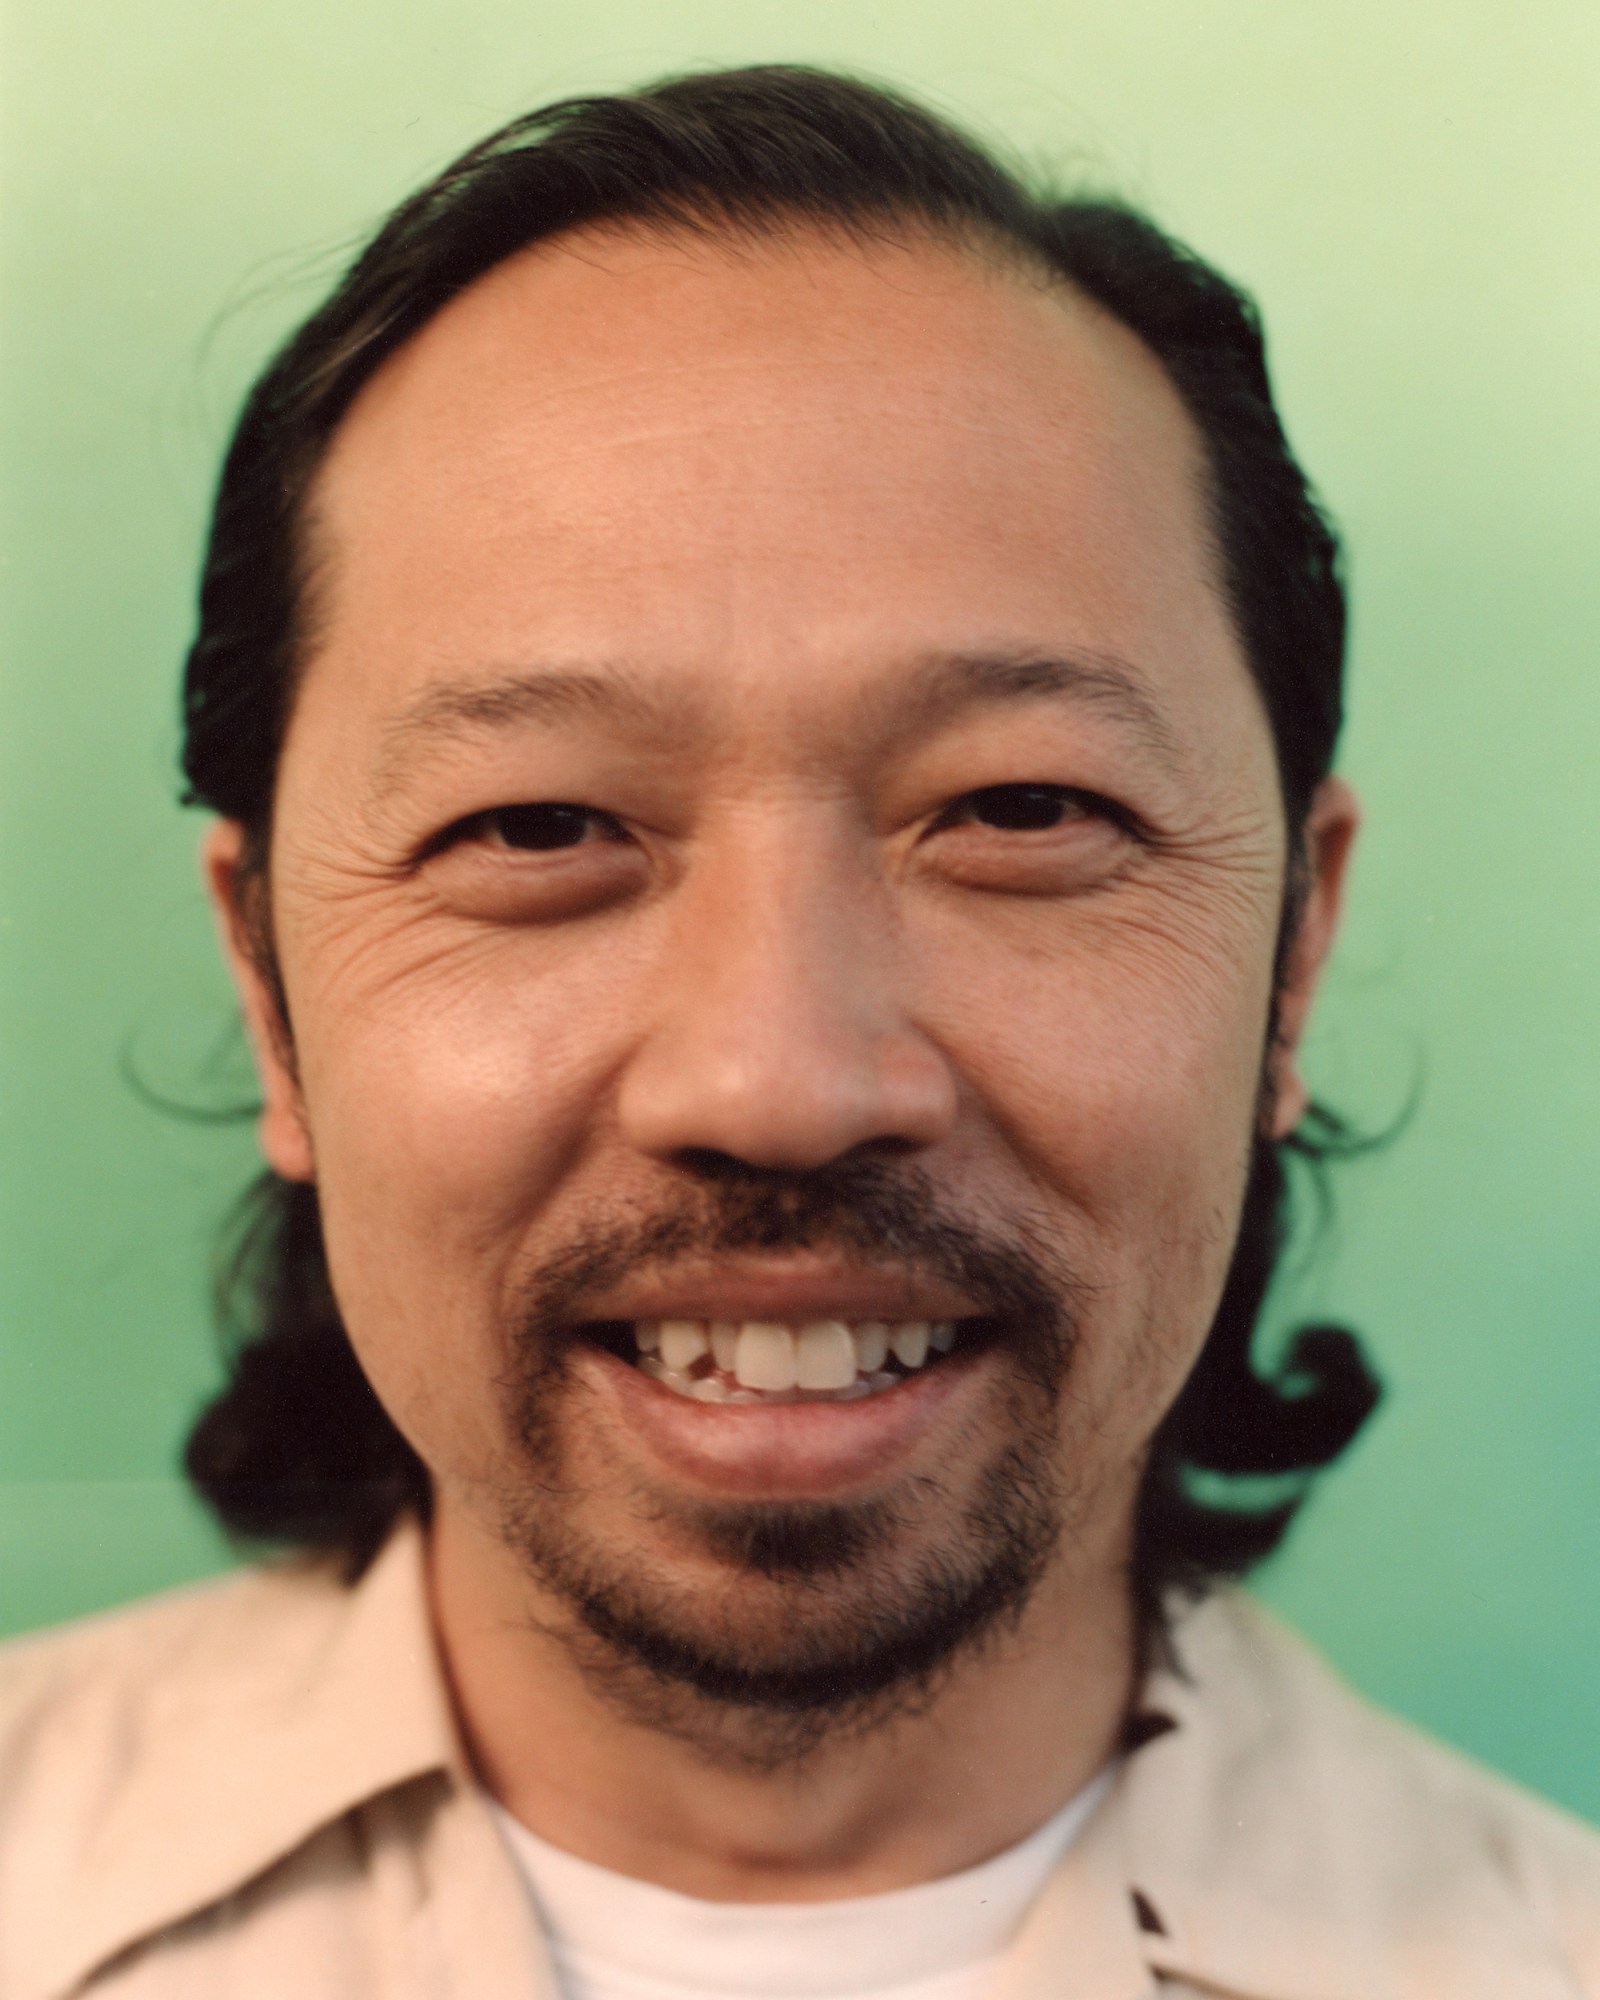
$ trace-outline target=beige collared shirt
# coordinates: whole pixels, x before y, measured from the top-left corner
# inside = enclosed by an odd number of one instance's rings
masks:
[[[430,1635],[418,1532],[408,1524],[354,1589],[299,1564],[246,1573],[0,1649],[0,2000],[556,2000],[548,1958],[517,1869],[463,1760]],[[994,2000],[1144,2000],[1151,1995],[1256,2000],[1600,2000],[1600,1837],[1370,1709],[1243,1596],[1224,1592],[1185,1617],[1176,1634],[1181,1671],[1153,1675],[1142,1708],[1171,1722],[1125,1759],[1115,1786],[1048,1882],[1011,1948]]]

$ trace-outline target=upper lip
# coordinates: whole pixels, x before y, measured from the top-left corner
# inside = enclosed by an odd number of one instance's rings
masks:
[[[970,1318],[983,1309],[968,1296],[926,1275],[814,1262],[719,1259],[715,1267],[674,1278],[666,1274],[623,1284],[592,1302],[587,1317],[596,1320],[684,1319],[733,1322],[762,1321],[797,1324],[819,1320],[902,1322]]]

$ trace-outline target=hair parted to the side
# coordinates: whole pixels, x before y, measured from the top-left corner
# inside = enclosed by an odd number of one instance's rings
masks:
[[[183,704],[186,799],[241,823],[257,907],[264,913],[274,787],[307,621],[306,503],[321,457],[349,404],[384,361],[462,290],[517,251],[587,223],[762,234],[802,225],[869,236],[929,232],[995,250],[1095,301],[1133,331],[1163,364],[1204,442],[1210,513],[1228,605],[1273,734],[1291,851],[1298,852],[1314,790],[1330,770],[1341,720],[1345,611],[1337,541],[1291,452],[1272,402],[1261,325],[1247,296],[1141,215],[1115,201],[1037,193],[951,125],[890,90],[807,68],[771,66],[678,78],[629,95],[566,100],[516,120],[474,148],[394,211],[333,292],[272,360],[248,397],[223,467],[201,581],[198,631],[189,655]],[[230,1377],[196,1424],[185,1457],[190,1477],[226,1526],[244,1540],[326,1550],[358,1574],[402,1509],[427,1510],[427,1474],[368,1386],[342,1328],[325,1261],[315,1189],[265,1175],[243,1205],[221,1290]],[[1166,1587],[1242,1572],[1278,1544],[1314,1473],[1346,1447],[1376,1403],[1378,1388],[1354,1338],[1340,1327],[1304,1328],[1278,1366],[1263,1372],[1253,1348],[1258,1317],[1287,1233],[1286,1151],[1318,1160],[1344,1145],[1338,1122],[1315,1112],[1283,1148],[1258,1143],[1225,1296],[1196,1368],[1154,1443],[1137,1534],[1136,1589],[1148,1609]],[[1210,1486],[1257,1474],[1279,1475],[1291,1488],[1263,1507],[1240,1506]],[[271,935],[263,917],[259,946],[270,971]]]

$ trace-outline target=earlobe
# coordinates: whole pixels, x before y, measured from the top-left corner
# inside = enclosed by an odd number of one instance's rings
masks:
[[[1298,1067],[1299,1052],[1312,1007],[1337,932],[1349,855],[1360,820],[1359,802],[1344,779],[1331,775],[1316,789],[1302,838],[1307,881],[1295,930],[1286,955],[1277,1002],[1277,1032],[1272,1058],[1272,1100],[1269,1121],[1270,1137],[1280,1141],[1291,1134],[1309,1108],[1310,1093]]]
[[[284,1179],[311,1183],[316,1177],[311,1144],[289,1033],[275,979],[269,971],[270,940],[250,900],[260,887],[244,870],[245,831],[237,821],[219,820],[206,830],[201,849],[202,875],[218,926],[220,940],[239,998],[261,1088],[262,1106],[257,1125],[260,1147],[268,1165]]]

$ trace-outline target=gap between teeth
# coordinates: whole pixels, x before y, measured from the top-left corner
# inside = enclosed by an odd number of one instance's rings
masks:
[[[905,1378],[886,1367],[891,1356],[907,1373],[922,1368],[930,1353],[948,1353],[956,1340],[957,1322],[895,1322],[819,1320],[801,1325],[753,1321],[735,1323],[688,1320],[636,1321],[633,1327],[642,1370],[668,1387],[694,1400],[743,1403],[816,1397],[849,1401],[883,1391]]]

